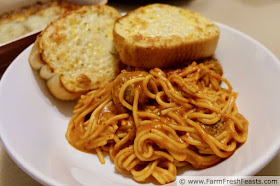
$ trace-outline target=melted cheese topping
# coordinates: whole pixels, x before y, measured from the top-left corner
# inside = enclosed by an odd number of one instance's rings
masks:
[[[23,24],[14,22],[10,22],[2,25],[0,25],[0,44],[13,40],[18,37],[23,35],[31,31],[27,26],[26,28]]]
[[[5,15],[0,16],[0,44],[1,44],[15,40],[27,34],[41,31],[51,22],[53,21],[63,14],[68,10],[70,10],[77,5],[64,6],[68,4],[64,1],[63,4],[52,2],[50,4],[42,5],[39,7],[31,7],[24,9],[23,14],[21,11],[13,13],[9,13],[8,18],[5,17]]]
[[[55,73],[62,74],[62,81],[65,87],[69,90],[81,91],[87,89],[95,88],[103,81],[112,80],[116,75],[114,72],[118,65],[119,60],[114,47],[112,31],[116,17],[113,19],[111,14],[102,14],[97,12],[97,13],[76,14],[68,15],[68,17],[57,22],[51,27],[47,28],[46,33],[44,33],[44,42],[49,44],[44,49],[43,56],[44,60],[48,62],[55,71]]]
[[[125,36],[131,36],[140,35],[144,37],[154,37],[158,36],[163,37],[175,36],[179,36],[182,38],[187,38],[192,36],[197,37],[205,37],[201,34],[207,29],[214,25],[213,22],[198,13],[180,8],[167,5],[151,5],[144,8],[140,8],[130,14],[125,18],[121,19],[117,27],[118,32]]]
[[[135,30],[137,30],[138,29],[140,34],[144,36],[149,36],[153,37],[158,36],[164,36],[179,35],[183,37],[188,36],[192,31],[193,33],[194,27],[193,22],[189,21],[191,20],[186,20],[186,17],[182,14],[180,13],[178,9],[168,9],[165,11],[160,11],[159,8],[155,7],[151,9],[147,9],[145,14],[141,18],[143,22],[143,23],[147,23],[147,26],[140,29],[141,25],[137,26]]]

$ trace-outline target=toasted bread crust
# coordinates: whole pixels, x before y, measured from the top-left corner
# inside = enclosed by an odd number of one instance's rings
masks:
[[[38,39],[34,44],[32,48],[31,52],[29,56],[29,62],[31,66],[34,70],[39,70],[39,73],[41,78],[46,80],[47,82],[46,83],[48,88],[53,95],[57,98],[63,100],[72,100],[77,99],[79,96],[85,92],[71,92],[66,89],[61,82],[59,74],[53,72],[49,66],[41,59],[41,55],[40,51],[38,47]]]
[[[49,25],[37,38],[29,57],[29,61],[32,68],[40,71],[40,77],[47,80],[47,85],[50,91],[56,98],[64,100],[73,100],[79,98],[81,94],[83,94],[104,84],[114,79],[120,71],[119,59],[118,55],[113,55],[114,52],[112,31],[114,21],[121,16],[115,9],[106,5],[94,5],[84,7],[75,11],[69,12]],[[102,21],[105,23],[108,28],[108,33],[98,32],[97,28],[98,24],[94,25],[91,21]],[[84,20],[83,25],[88,25],[86,34],[79,20]],[[84,15],[90,17],[90,21],[88,19],[82,19]],[[80,32],[81,29],[83,34],[72,36],[75,34]],[[105,16],[107,20],[103,20]],[[98,57],[98,51],[100,56],[102,57]],[[95,18],[92,20],[91,16]],[[90,42],[92,38],[94,41]]]
[[[180,8],[162,4],[153,4],[143,7],[141,7],[133,11],[116,21],[113,32],[116,48],[119,53],[122,62],[128,65],[143,68],[168,67],[176,65],[187,60],[194,60],[206,57],[212,56],[217,46],[220,30],[214,23],[198,13]],[[189,24],[194,29],[189,31],[189,33],[183,36],[175,32],[171,34],[153,31],[157,29],[156,26],[149,33],[145,33],[149,28],[153,26],[151,22],[153,18],[149,18],[148,12],[155,7],[159,13],[160,11],[168,13],[179,12],[183,12],[181,17],[185,15],[185,19],[193,19]],[[133,21],[137,22],[139,26],[132,30],[131,33],[127,31],[127,27],[134,27],[131,23]],[[171,28],[174,22],[166,20],[162,21],[163,17],[156,17],[157,21],[167,22]],[[146,16],[147,18],[142,18]]]

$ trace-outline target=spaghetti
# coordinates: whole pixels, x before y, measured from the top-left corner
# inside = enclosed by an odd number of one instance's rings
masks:
[[[81,151],[96,152],[101,163],[105,163],[103,152],[107,151],[114,162],[116,168],[119,172],[132,174],[136,181],[143,181],[149,177],[154,177],[161,185],[175,180],[177,168],[189,164],[196,168],[205,168],[216,164],[223,159],[232,155],[238,146],[246,141],[248,130],[248,122],[238,111],[235,101],[237,97],[237,93],[233,91],[230,83],[219,74],[215,72],[215,67],[213,63],[198,64],[194,62],[183,69],[164,71],[157,68],[153,69],[148,72],[143,71],[123,72],[112,82],[99,89],[89,92],[81,97],[74,109],[74,114],[69,123],[66,137],[70,144]],[[220,87],[221,80],[226,84],[227,88]]]

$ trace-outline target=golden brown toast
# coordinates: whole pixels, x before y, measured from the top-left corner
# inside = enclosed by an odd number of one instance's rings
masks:
[[[220,32],[219,27],[212,22],[212,21],[200,14],[189,10],[164,4],[151,4],[132,11],[123,17],[117,20],[115,24],[113,33],[117,50],[123,63],[131,66],[143,68],[166,67],[174,66],[181,62],[188,60],[194,60],[206,57],[212,56],[216,48]]]
[[[114,46],[112,32],[114,23],[121,15],[112,7],[105,5],[94,5],[92,6],[86,6],[74,11],[69,12],[60,18],[51,23],[37,38],[29,57],[29,61],[32,68],[40,71],[40,76],[47,81],[47,85],[51,93],[56,97],[63,100],[73,100],[92,89],[96,89],[100,86],[114,79],[120,71],[119,64],[120,60]]]

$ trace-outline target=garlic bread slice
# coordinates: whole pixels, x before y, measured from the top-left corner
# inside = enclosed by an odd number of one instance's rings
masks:
[[[105,5],[94,5],[92,6],[86,6],[74,11],[68,13],[51,23],[37,38],[29,57],[29,61],[32,68],[40,71],[40,76],[47,81],[47,85],[52,94],[56,97],[63,100],[73,100],[90,90],[96,89],[114,79],[120,71],[120,60],[114,46],[112,31],[115,20],[121,17],[117,10],[112,7]]]
[[[131,66],[143,68],[168,67],[176,65],[187,60],[194,60],[206,57],[212,56],[217,46],[220,32],[219,27],[206,17],[196,12],[189,10],[165,4],[151,4],[132,11],[123,17],[117,20],[115,24],[113,33],[117,50],[123,63]]]

